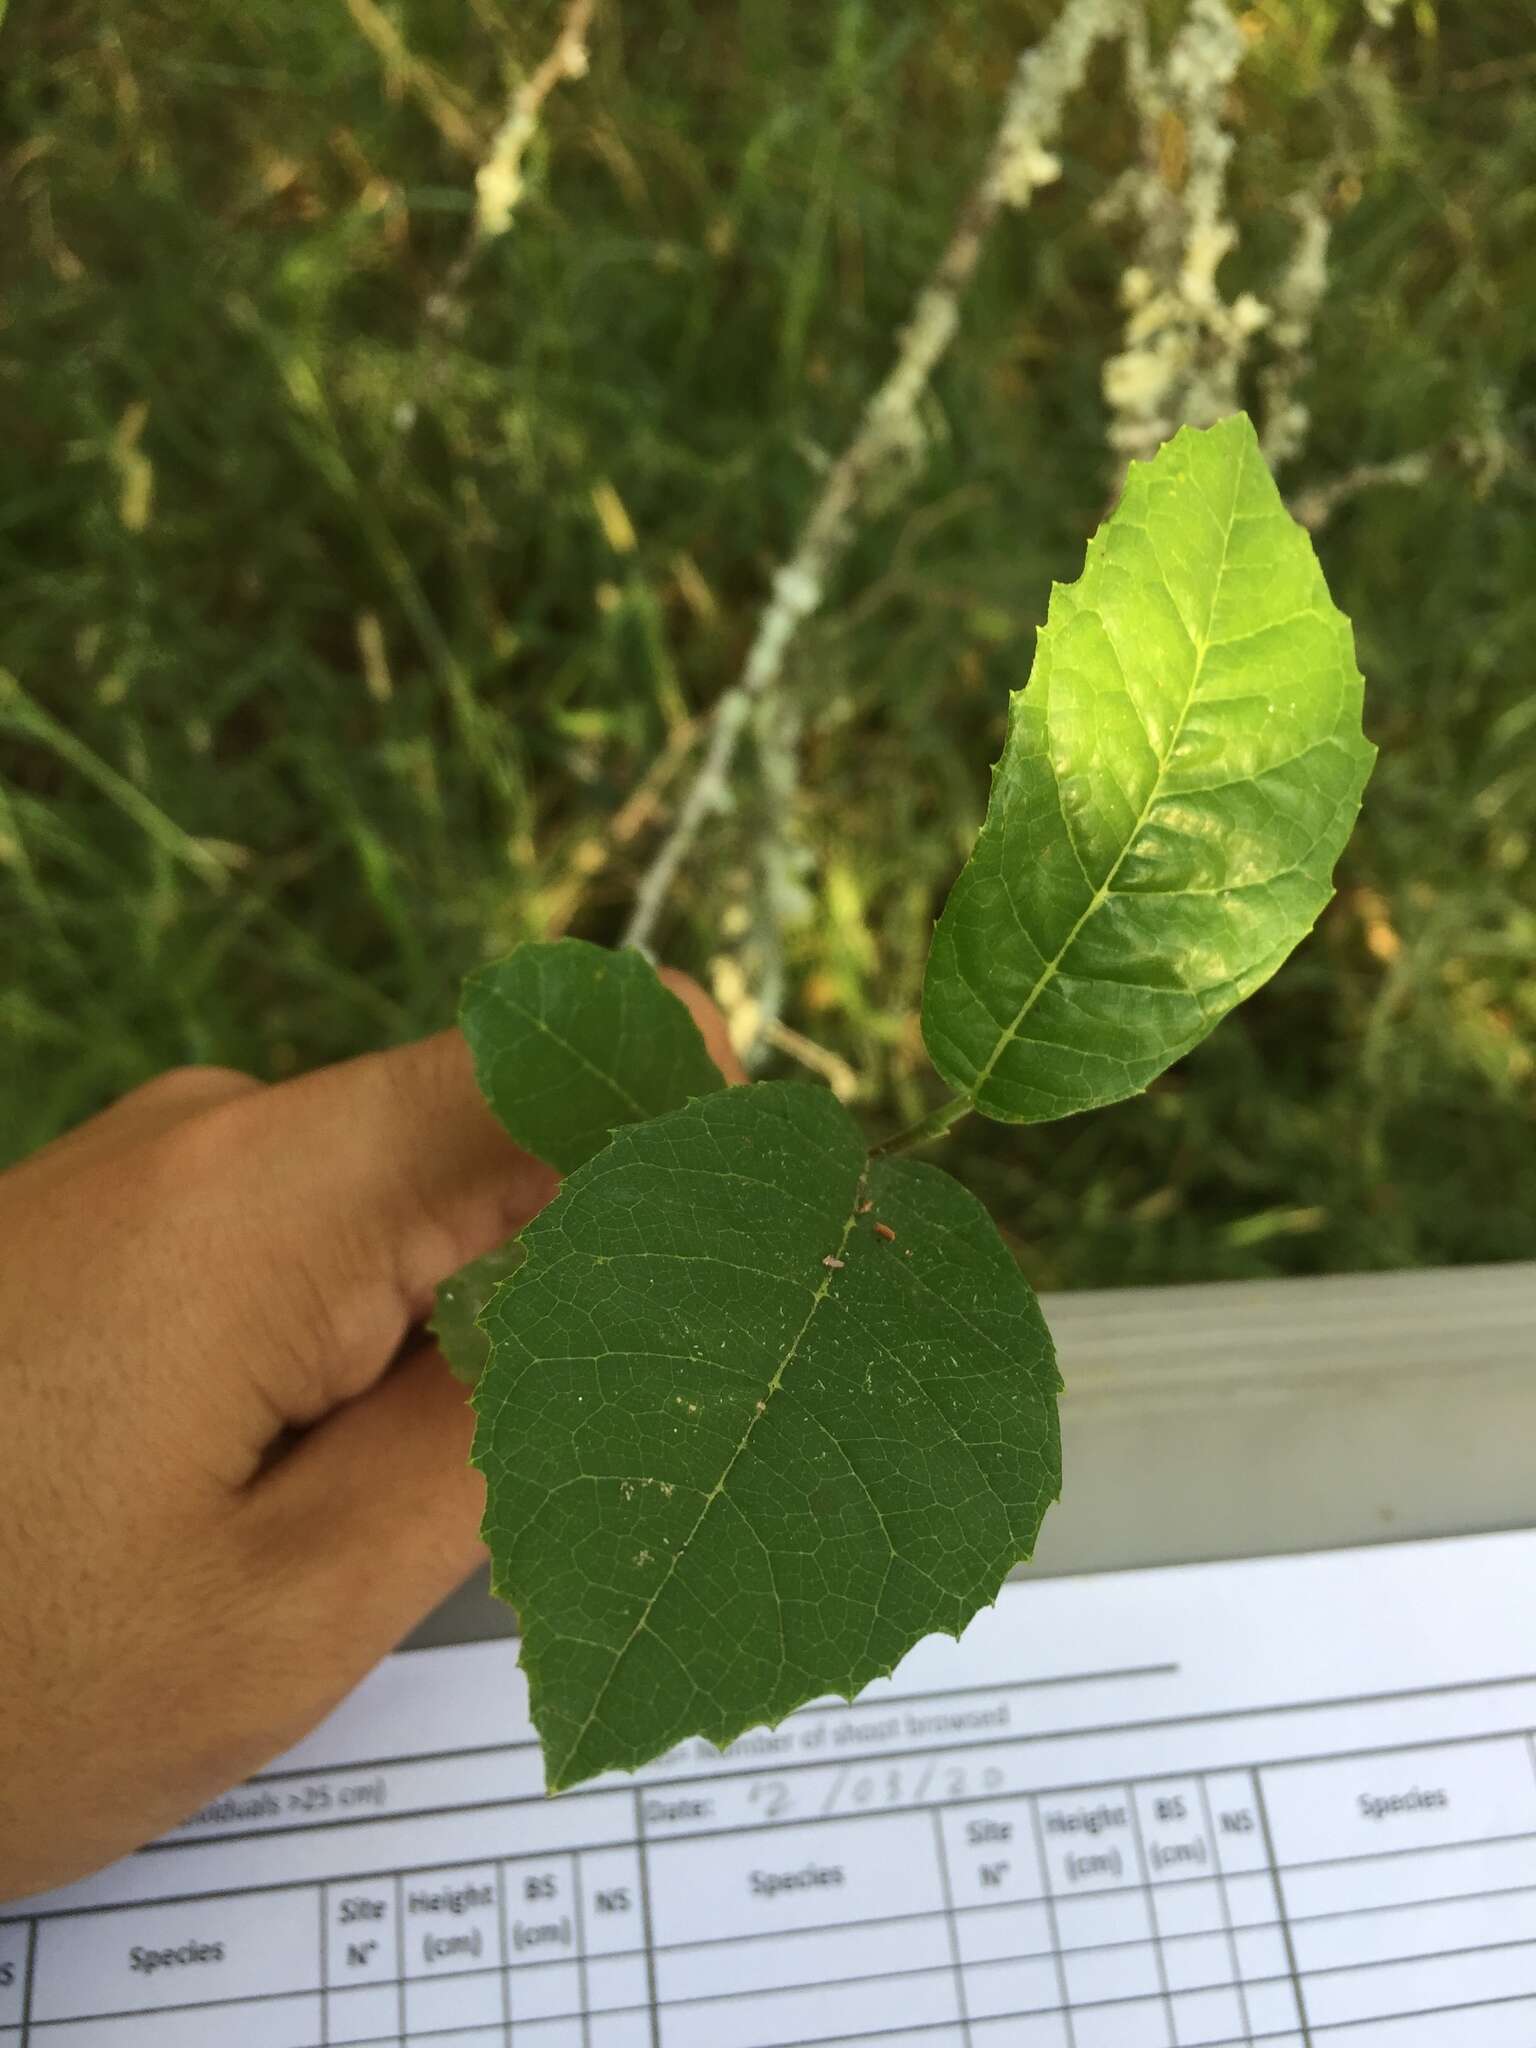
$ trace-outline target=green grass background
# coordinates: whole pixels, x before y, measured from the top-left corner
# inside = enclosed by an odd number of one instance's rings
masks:
[[[484,255],[448,333],[427,310],[466,233],[474,168],[337,0],[144,0],[134,8],[13,0],[0,33],[0,1023],[0,1157],[16,1157],[167,1063],[218,1060],[270,1077],[442,1025],[464,969],[523,936],[564,929],[611,939],[660,822],[621,813],[656,758],[734,673],[770,573],[890,354],[891,336],[977,170],[1016,50],[1054,17],[1055,0],[606,0],[589,77],[552,101],[516,229]],[[1343,152],[1332,275],[1307,392],[1316,428],[1288,489],[1420,447],[1458,443],[1423,488],[1362,494],[1320,536],[1325,569],[1356,625],[1381,763],[1331,911],[1281,977],[1141,1101],[1051,1128],[964,1131],[950,1147],[1042,1284],[1083,1285],[1522,1257],[1534,1250],[1536,1028],[1536,471],[1536,70],[1528,5],[1409,0],[1369,61],[1350,60],[1366,18],[1356,0],[1260,0],[1231,109],[1241,246],[1222,276],[1263,289],[1289,234],[1283,199]],[[1062,180],[997,234],[927,413],[927,462],[870,522],[791,672],[806,704],[804,830],[816,911],[790,939],[796,1026],[858,1068],[873,1129],[933,1100],[913,1016],[930,923],[978,825],[1010,687],[1025,680],[1051,577],[1075,576],[1110,478],[1099,377],[1132,244],[1094,210],[1137,144],[1112,58],[1068,124]],[[489,129],[513,76],[549,44],[552,6],[395,0],[386,13],[470,126]],[[724,821],[692,868],[664,938],[670,958],[706,971],[749,821]],[[622,501],[636,545],[614,546],[604,491]]]

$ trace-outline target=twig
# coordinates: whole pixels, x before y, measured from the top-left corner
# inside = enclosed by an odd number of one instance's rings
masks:
[[[1485,389],[1478,396],[1475,412],[1462,430],[1440,441],[1389,459],[1362,463],[1326,481],[1297,492],[1289,501],[1293,515],[1313,532],[1321,530],[1341,505],[1378,486],[1417,488],[1438,472],[1459,475],[1478,500],[1488,495],[1520,458],[1507,421],[1504,401],[1497,389]]]
[[[472,158],[479,154],[482,139],[471,120],[466,116],[449,87],[433,67],[414,55],[393,23],[374,0],[344,0],[356,26],[375,51],[394,80],[412,92],[445,141],[461,154]]]
[[[561,24],[548,53],[514,91],[475,178],[476,208],[466,240],[430,303],[429,315],[440,322],[448,315],[484,246],[508,232],[525,190],[523,168],[527,152],[536,135],[545,103],[561,82],[583,78],[589,67],[588,43],[596,0],[569,0]]]
[[[662,749],[619,810],[611,818],[603,839],[585,838],[573,852],[565,878],[552,886],[544,903],[542,928],[547,937],[558,937],[571,927],[598,878],[605,873],[617,852],[638,836],[659,812],[669,783],[680,772],[698,735],[698,722],[687,718],[672,731]]]
[[[916,301],[891,370],[871,400],[851,441],[833,463],[792,554],[777,572],[739,679],[716,702],[704,756],[669,834],[639,882],[625,943],[648,948],[676,876],[707,818],[727,797],[729,772],[758,702],[779,683],[795,635],[823,602],[829,581],[847,551],[862,496],[873,475],[921,440],[917,413],[934,371],[958,330],[960,305],[992,228],[1004,206],[1027,207],[1035,189],[1056,179],[1061,167],[1045,146],[1057,133],[1064,104],[1081,82],[1096,42],[1124,28],[1128,0],[1072,0],[1040,44],[1021,57],[980,180],[962,207],[949,241]]]
[[[856,1102],[865,1089],[856,1070],[838,1054],[820,1045],[775,1018],[763,1025],[763,1036],[772,1047],[824,1079],[840,1102],[847,1104]]]
[[[1382,485],[1414,487],[1426,482],[1433,470],[1436,450],[1424,449],[1384,461],[1361,464],[1327,482],[1304,490],[1290,500],[1290,509],[1297,520],[1313,532],[1320,530],[1343,503],[1366,490]]]
[[[569,0],[559,31],[547,55],[513,94],[505,117],[476,176],[477,205],[476,226],[481,239],[494,239],[507,231],[523,191],[522,165],[528,148],[535,135],[544,103],[561,82],[583,78],[589,67],[588,39],[594,12],[594,0]]]
[[[697,740],[699,725],[697,720],[688,718],[681,721],[669,735],[662,750],[609,823],[609,837],[616,847],[625,845],[639,834],[658,813],[667,785],[682,766]]]

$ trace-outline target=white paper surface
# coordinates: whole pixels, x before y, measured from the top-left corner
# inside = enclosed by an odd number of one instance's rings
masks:
[[[836,2041],[843,2048],[1460,2048],[1530,2048],[1536,2041],[1536,1535],[1521,1534],[1017,1585],[956,1644],[933,1638],[856,1704],[811,1708],[726,1755],[689,1743],[642,1774],[546,1799],[511,1643],[417,1652],[388,1661],[300,1750],[151,1848],[80,1886],[0,1911],[0,2048],[298,2048],[430,2042],[437,2048],[757,2048]]]

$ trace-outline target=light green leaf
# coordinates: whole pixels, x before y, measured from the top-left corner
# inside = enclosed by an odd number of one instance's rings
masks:
[[[1332,603],[1308,537],[1285,510],[1245,416],[1202,431],[1184,429],[1148,464],[1132,464],[1120,506],[1091,542],[1081,580],[1054,589],[1028,689],[1015,695],[985,825],[936,930],[924,986],[923,1029],[930,1054],[945,1077],[990,1117],[1040,1122],[1137,1093],[1277,969],[1330,900],[1332,870],[1353,825],[1375,751],[1361,736],[1362,687],[1348,622]]]
[[[468,977],[459,1018],[473,1056],[477,1081],[496,1115],[519,1145],[564,1174],[601,1151],[613,1129],[669,1111],[725,1085],[685,1005],[665,987],[642,955],[631,950],[612,952],[577,939],[529,943]]]
[[[520,1267],[525,1253],[520,1239],[514,1239],[460,1269],[437,1286],[433,1316],[427,1325],[454,1376],[469,1386],[476,1382],[489,1356],[489,1341],[478,1326],[478,1318],[499,1285]]]
[[[852,1695],[931,1631],[958,1632],[1032,1547],[1044,1509],[1060,1490],[1056,1362],[1036,1301],[980,1205],[944,1173],[912,1162],[870,1164],[856,1126],[828,1092],[787,1082],[722,1092],[618,1136],[523,1234],[528,1258],[481,1318],[493,1351],[475,1398],[495,1590],[519,1609],[532,1706],[553,1790],[610,1767],[634,1768],[693,1733],[721,1744],[826,1692]]]

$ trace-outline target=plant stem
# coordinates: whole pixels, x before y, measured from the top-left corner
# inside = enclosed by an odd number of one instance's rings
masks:
[[[955,1096],[906,1129],[883,1141],[873,1148],[873,1157],[894,1157],[913,1151],[944,1135],[974,1110],[974,1102],[968,1095]]]

